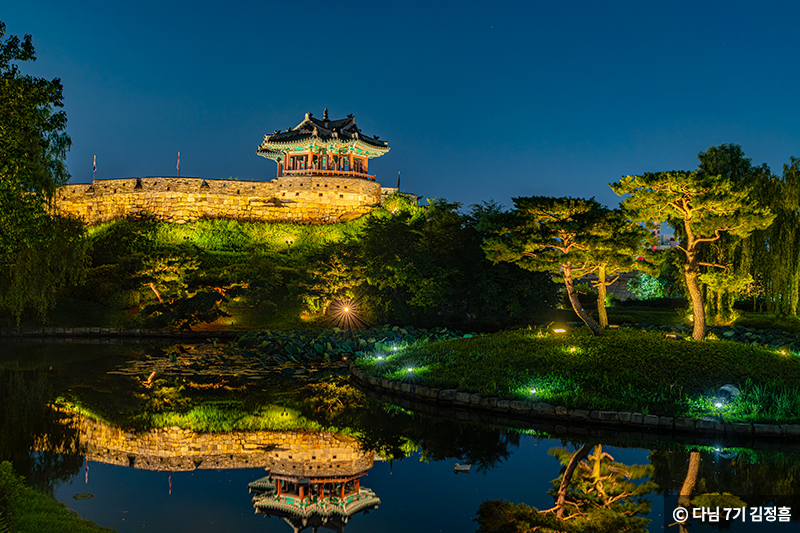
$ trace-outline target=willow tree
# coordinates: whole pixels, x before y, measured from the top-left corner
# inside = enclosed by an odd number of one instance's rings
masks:
[[[780,314],[797,315],[800,296],[800,159],[792,157],[789,163],[783,166],[782,176],[765,181],[759,189],[761,201],[770,208],[776,217],[772,225],[765,230],[755,231],[745,244],[742,255],[748,259],[748,269],[764,295],[768,312]]]
[[[693,309],[693,339],[700,341],[705,338],[706,326],[704,304],[699,282],[702,267],[723,268],[727,266],[701,260],[700,253],[703,245],[717,241],[725,234],[747,238],[754,230],[767,228],[775,217],[769,209],[761,206],[751,195],[751,188],[720,175],[710,175],[704,172],[670,171],[623,177],[620,182],[608,185],[619,195],[630,195],[620,203],[634,220],[667,222],[673,226],[682,228],[685,239],[679,246],[685,257],[684,274]]]
[[[85,246],[81,241],[82,225],[76,221],[52,215],[51,202],[56,188],[69,180],[64,160],[71,141],[66,133],[66,116],[62,109],[62,86],[59,79],[48,80],[22,74],[18,63],[36,60],[30,34],[21,39],[15,36],[5,37],[5,25],[0,21],[0,307],[12,312],[19,321],[24,309],[35,309],[42,318],[54,304],[58,289],[81,278],[85,263]]]
[[[733,306],[735,299],[745,292],[763,292],[764,284],[771,280],[772,266],[766,267],[765,263],[772,263],[774,253],[765,253],[765,238],[772,233],[774,225],[767,229],[753,231],[748,238],[742,239],[733,235],[723,234],[719,239],[700,251],[700,261],[726,265],[726,269],[707,272],[700,277],[707,319],[713,316],[716,323],[727,323],[735,317]],[[741,147],[735,144],[722,144],[698,153],[698,171],[711,176],[721,176],[737,185],[752,188],[751,199],[777,213],[776,194],[779,190],[778,181],[766,164],[755,166],[745,155]],[[679,226],[676,231],[677,240],[686,240]]]
[[[515,209],[505,217],[497,217],[496,226],[490,231],[495,235],[485,240],[483,248],[488,258],[495,262],[504,261],[514,263],[527,270],[547,272],[563,278],[571,305],[576,313],[596,336],[601,335],[601,327],[582,307],[575,289],[575,281],[596,269],[593,252],[603,238],[599,229],[609,210],[593,199],[540,197],[535,196],[513,198]]]

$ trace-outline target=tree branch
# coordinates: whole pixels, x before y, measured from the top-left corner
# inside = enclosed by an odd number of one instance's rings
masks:
[[[716,267],[721,268],[725,270],[729,270],[729,266],[717,264],[715,263],[699,262],[698,260],[697,264],[703,266]]]

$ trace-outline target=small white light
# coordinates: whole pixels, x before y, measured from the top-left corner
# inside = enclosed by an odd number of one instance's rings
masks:
[[[723,403],[719,402],[716,402],[715,405],[717,408],[721,408],[723,407]]]
[[[398,348],[395,346],[391,349],[393,349],[393,351],[397,351]]]
[[[532,394],[536,394],[537,390],[534,388],[532,389],[530,389],[530,393]]]
[[[556,328],[558,329],[554,329],[553,332],[559,334],[567,332],[565,331],[567,330],[560,328]]]
[[[378,356],[377,359],[378,360],[380,361],[383,360],[383,356]]]
[[[410,373],[414,371],[414,369],[410,367],[406,370]]]

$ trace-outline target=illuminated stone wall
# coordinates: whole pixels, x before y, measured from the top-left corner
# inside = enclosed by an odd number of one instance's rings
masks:
[[[248,468],[264,468],[299,475],[341,475],[368,470],[373,464],[373,453],[363,451],[356,440],[343,435],[324,432],[242,431],[220,433],[200,433],[175,427],[139,432],[128,431],[89,419],[78,417],[80,443],[86,446],[88,460],[155,471],[187,471],[197,469]]]
[[[287,222],[305,224],[331,223],[354,219],[381,203],[381,186],[376,182],[353,178],[294,176],[266,182],[165,177],[131,178],[96,181],[93,188],[90,184],[66,185],[57,190],[55,201],[57,211],[79,217],[90,225],[130,216],[150,214],[161,220],[177,223],[191,222],[204,218],[222,218],[248,221]]]

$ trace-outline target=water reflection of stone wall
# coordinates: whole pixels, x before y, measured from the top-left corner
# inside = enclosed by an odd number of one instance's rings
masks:
[[[222,433],[200,433],[175,427],[138,432],[128,431],[89,419],[81,419],[80,424],[80,440],[86,447],[88,460],[155,471],[185,471],[197,469],[263,468],[284,470],[306,476],[345,474],[355,471],[365,471],[373,466],[373,453],[363,451],[356,440],[341,434],[321,432],[238,431]]]

